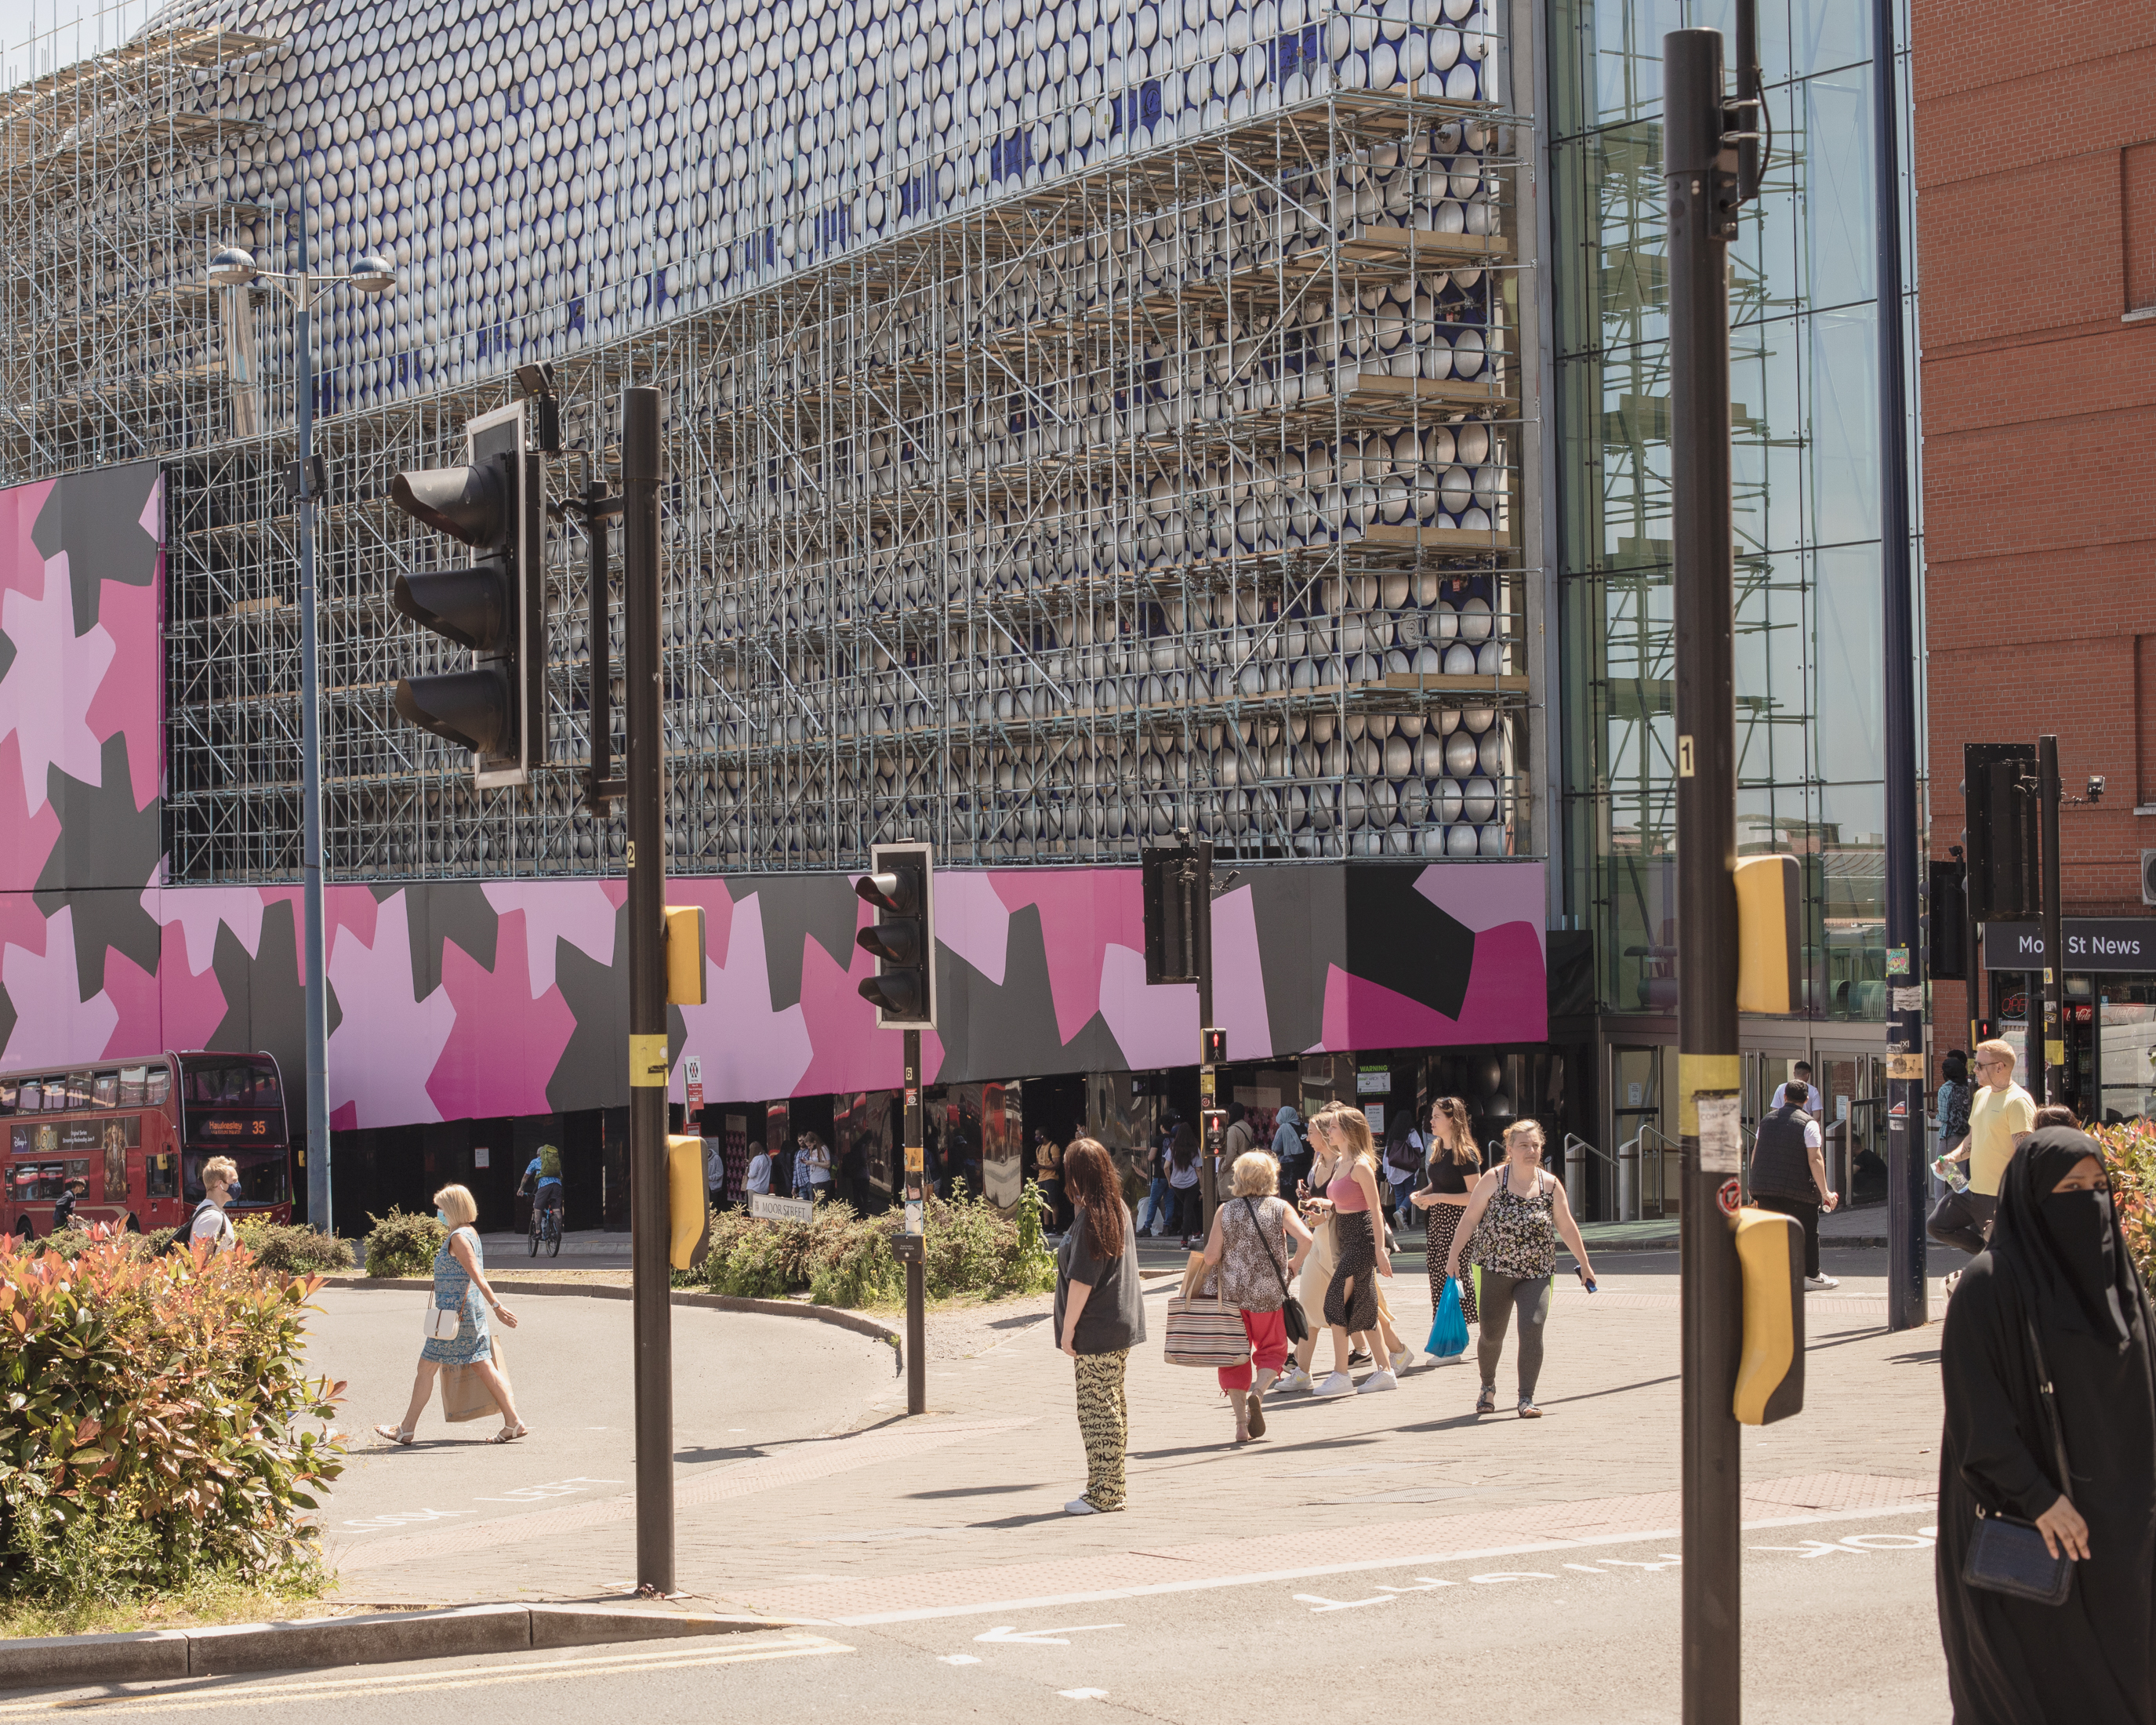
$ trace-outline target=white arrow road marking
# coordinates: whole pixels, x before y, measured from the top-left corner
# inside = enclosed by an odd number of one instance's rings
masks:
[[[1599,1563],[1613,1567],[1632,1567],[1652,1573],[1658,1573],[1663,1569],[1681,1568],[1681,1558],[1676,1553],[1661,1553],[1662,1562],[1640,1562],[1614,1558],[1598,1559]]]
[[[1557,1579],[1553,1576],[1542,1572],[1493,1572],[1493,1573],[1470,1577],[1471,1581],[1478,1584],[1491,1584],[1524,1579]]]
[[[1065,1698],[1078,1700],[1107,1698],[1108,1692],[1096,1688],[1078,1688],[1058,1692],[1059,1695]]]
[[[983,1662],[978,1656],[961,1653],[937,1656],[940,1662],[956,1666],[968,1666]]]
[[[1069,1644],[1062,1637],[1076,1633],[1124,1627],[1120,1623],[1069,1626],[1022,1631],[1012,1625],[998,1626],[975,1637],[976,1643],[1023,1644],[1041,1645],[1061,1645]]]
[[[1396,1595],[1389,1593],[1353,1601],[1337,1601],[1321,1596],[1299,1594],[1293,1596],[1296,1600],[1311,1604],[1314,1614],[1391,1602]]]

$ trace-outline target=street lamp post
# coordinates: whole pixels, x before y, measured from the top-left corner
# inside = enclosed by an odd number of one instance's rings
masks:
[[[311,290],[346,283],[374,297],[396,285],[394,266],[378,254],[362,257],[347,273],[309,273],[305,212],[302,200],[293,226],[297,236],[297,268],[288,272],[260,269],[249,252],[238,247],[222,249],[209,260],[208,280],[212,286],[243,291],[257,279],[272,282],[287,292],[294,308],[297,379],[295,484],[300,562],[302,752],[302,831],[308,1217],[318,1231],[334,1233],[331,1185],[331,1128],[326,1073],[326,1002],[316,586],[313,525],[316,488],[313,443],[314,372],[311,329]]]

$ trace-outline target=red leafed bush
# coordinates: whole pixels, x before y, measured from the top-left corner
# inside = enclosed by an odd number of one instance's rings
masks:
[[[343,1386],[304,1377],[303,1315],[321,1279],[264,1276],[244,1247],[218,1258],[189,1251],[156,1259],[134,1256],[125,1237],[92,1244],[70,1260],[0,1239],[0,1586],[13,1593],[126,1597],[186,1587],[211,1571],[249,1582],[270,1581],[315,1562],[312,1531],[300,1518],[343,1465],[336,1440],[321,1428]]]
[[[2089,1128],[2090,1134],[2102,1146],[2124,1233],[2144,1282],[2156,1285],[2156,1128],[2146,1119]]]

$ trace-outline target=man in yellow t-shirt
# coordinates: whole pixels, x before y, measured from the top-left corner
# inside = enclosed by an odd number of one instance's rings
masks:
[[[1969,1136],[1958,1149],[1940,1159],[1941,1163],[1967,1163],[1969,1178],[1965,1191],[1948,1191],[1927,1224],[1928,1237],[1973,1255],[1985,1250],[1999,1189],[2008,1163],[2034,1128],[2035,1106],[2030,1093],[2013,1081],[2015,1058],[2012,1045],[2000,1039],[1979,1043],[1972,1065],[1981,1084],[1970,1108]],[[1958,1273],[1949,1276],[1949,1291]]]

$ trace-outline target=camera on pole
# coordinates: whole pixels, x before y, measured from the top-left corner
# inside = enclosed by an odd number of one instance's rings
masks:
[[[932,850],[926,844],[907,842],[872,845],[870,871],[856,880],[855,892],[880,912],[879,921],[856,933],[856,944],[876,957],[877,973],[858,984],[858,993],[876,1006],[879,1028],[933,1028]]]
[[[479,788],[523,784],[544,752],[546,615],[542,533],[543,480],[539,455],[526,449],[521,403],[475,418],[468,426],[466,465],[398,473],[389,484],[389,497],[407,515],[469,549],[464,561],[398,575],[390,594],[395,608],[470,656],[459,670],[408,675],[397,684],[393,706],[403,720],[471,752]]]

